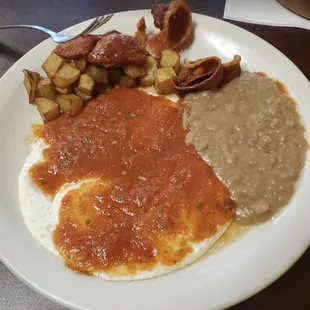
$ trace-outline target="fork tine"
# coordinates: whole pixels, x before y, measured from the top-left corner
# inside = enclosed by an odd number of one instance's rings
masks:
[[[96,21],[98,22],[94,23],[90,29],[88,29],[87,33],[93,32],[94,31],[99,28],[106,23],[112,18],[114,14],[110,14],[106,16],[102,16]]]
[[[75,36],[70,38],[69,40],[66,40],[66,42],[76,39],[80,37],[85,34],[90,33],[102,26],[102,25],[106,23],[112,18],[114,14],[108,14],[110,15],[102,16],[98,17],[94,19],[92,23],[85,29],[82,32]]]
[[[88,33],[95,31],[97,29],[110,20],[112,16],[110,15],[106,16],[101,16],[96,23],[92,25],[91,29],[88,30]]]
[[[87,31],[87,33],[91,33],[95,29],[97,28],[99,23],[101,22],[104,17],[100,16],[102,17],[98,17],[96,22],[91,25],[91,26]]]
[[[80,37],[81,36],[86,33],[89,33],[89,30],[93,28],[92,27],[96,24],[97,24],[97,23],[99,19],[99,17],[97,17],[90,25],[75,37],[76,38]]]
[[[114,15],[114,13],[107,15],[103,22],[103,24],[108,22]]]

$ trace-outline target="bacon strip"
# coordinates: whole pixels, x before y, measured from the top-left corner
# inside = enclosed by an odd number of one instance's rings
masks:
[[[163,30],[164,26],[164,18],[169,6],[168,4],[158,3],[153,3],[151,11],[152,16],[153,14],[154,23],[155,27],[161,30]]]
[[[222,64],[223,68],[223,78],[222,83],[226,83],[230,81],[239,76],[240,76],[241,72],[241,68],[240,64],[241,60],[241,56],[237,55],[236,54],[231,62],[224,63]]]
[[[137,28],[135,33],[133,37],[135,38],[139,45],[142,49],[145,49],[147,43],[147,39],[146,26],[144,17],[142,17],[138,22],[136,26]]]
[[[175,89],[182,95],[193,91],[202,90],[206,90],[218,87],[222,84],[226,83],[239,76],[240,76],[241,70],[240,64],[241,58],[239,55],[235,55],[233,60],[230,62],[222,64],[220,59],[217,57],[211,57],[202,59],[192,62],[187,59],[185,59],[183,68],[181,70],[177,78],[173,81]]]
[[[150,38],[147,43],[146,49],[150,54],[156,58],[160,58],[161,52],[165,49],[176,49],[189,39],[192,29],[192,21],[191,12],[188,6],[184,1],[180,0],[173,0],[169,5],[166,12],[164,14],[164,19],[162,18],[163,12],[158,13],[159,11],[159,3],[153,10],[154,22],[156,27],[162,28],[162,31]],[[164,11],[165,6],[162,6],[162,11]]]

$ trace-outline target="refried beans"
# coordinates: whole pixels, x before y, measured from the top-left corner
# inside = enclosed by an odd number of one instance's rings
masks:
[[[186,144],[193,144],[202,157],[213,167],[214,171],[227,187],[238,204],[236,215],[237,222],[248,225],[259,223],[272,217],[276,211],[288,203],[294,193],[296,183],[299,178],[304,165],[308,146],[302,124],[294,102],[283,91],[275,81],[260,74],[246,72],[220,89],[188,94],[183,102],[190,107],[190,113],[183,113],[183,126],[191,129],[186,137]]]

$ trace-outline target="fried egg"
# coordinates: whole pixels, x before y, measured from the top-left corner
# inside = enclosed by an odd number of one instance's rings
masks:
[[[93,182],[97,180],[93,179],[88,179],[78,183],[69,184],[62,187],[58,192],[53,200],[42,193],[32,182],[29,174],[29,170],[31,166],[41,161],[43,157],[43,151],[47,146],[41,139],[33,143],[33,148],[26,160],[19,176],[19,198],[23,217],[27,228],[35,240],[46,249],[60,258],[60,256],[53,242],[52,234],[58,223],[58,216],[62,198],[70,191],[78,188],[83,184],[87,182]],[[205,254],[227,229],[231,222],[227,222],[218,229],[215,235],[198,243],[191,243],[193,251],[181,261],[173,266],[165,266],[161,264],[157,264],[151,271],[142,271],[135,274],[127,274],[121,275],[119,269],[114,275],[113,272],[106,272],[94,273],[93,275],[102,279],[114,281],[125,281],[145,279],[151,278],[162,275],[181,268],[195,261]]]
[[[19,177],[19,198],[23,217],[27,228],[35,240],[46,249],[61,259],[62,258],[55,245],[53,239],[53,234],[59,222],[59,216],[63,198],[71,192],[78,190],[82,191],[86,184],[90,185],[95,184],[99,180],[92,178],[85,179],[81,182],[66,184],[60,188],[53,199],[47,196],[32,182],[29,171],[33,165],[40,163],[43,159],[43,151],[49,147],[42,139],[37,139],[32,142],[32,150],[25,162]],[[91,272],[92,275],[99,278],[112,281],[126,281],[147,279],[159,276],[181,268],[192,263],[204,255],[229,227],[231,219],[224,224],[217,227],[216,233],[212,236],[196,243],[190,242],[187,245],[193,250],[181,260],[171,265],[165,265],[159,262],[154,265],[151,269],[146,270],[142,268],[134,273],[130,272],[124,264],[111,269],[100,272]],[[169,100],[175,101],[178,99],[173,97]],[[148,92],[153,93],[150,89]]]

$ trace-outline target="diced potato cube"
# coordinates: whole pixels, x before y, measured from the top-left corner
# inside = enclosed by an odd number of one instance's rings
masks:
[[[84,93],[79,90],[77,86],[74,86],[74,93],[81,98],[84,102],[89,100],[93,97],[92,96]]]
[[[161,68],[154,71],[155,87],[158,94],[168,94],[172,93],[174,89],[172,79],[177,76],[176,75],[174,69],[171,67],[167,67],[165,68]]]
[[[168,49],[164,50],[163,50],[161,55],[160,62],[160,67],[173,67],[174,71],[177,72],[179,71],[180,65],[180,55],[176,52],[172,50]]]
[[[136,78],[143,76],[146,74],[146,71],[144,67],[143,66],[139,66],[130,64],[126,65],[124,65],[123,68],[125,72],[129,77]]]
[[[90,76],[86,74],[82,74],[80,77],[78,85],[78,90],[79,90],[84,93],[88,95],[92,95],[95,84],[95,80]]]
[[[66,114],[70,116],[74,116],[80,113],[81,110],[83,105],[83,100],[79,97],[75,95],[71,94],[69,95],[61,95],[57,96],[57,101],[59,105],[61,110]]]
[[[44,98],[36,98],[35,101],[35,103],[39,112],[40,113],[42,118],[45,123],[50,121],[60,116],[60,109],[58,104],[51,100]]]
[[[52,82],[49,78],[45,78],[38,81],[37,85],[37,89],[36,96],[52,100],[55,100],[56,98],[56,93]]]
[[[72,86],[67,86],[69,87],[62,88],[55,86],[55,88],[58,93],[66,95],[69,94],[73,93]]]
[[[80,75],[80,71],[77,69],[73,67],[68,64],[65,64],[56,74],[54,80],[54,82],[57,87],[64,88],[69,86],[79,79]]]
[[[120,79],[119,81],[119,85],[123,87],[132,88],[137,86],[137,80],[125,74],[123,74]]]
[[[155,82],[153,72],[151,73],[139,78],[139,82],[141,86],[145,87],[146,86],[150,86],[154,85]]]
[[[30,71],[25,69],[23,70],[24,76],[24,81],[23,83],[27,91],[29,99],[29,103],[33,103],[34,101],[37,87],[37,83],[40,78],[40,74],[36,72]]]
[[[150,86],[154,85],[154,76],[153,72],[158,68],[157,60],[153,57],[152,56],[148,56],[145,65],[146,75],[139,78],[140,85],[143,86]]]
[[[43,63],[42,67],[45,72],[50,79],[53,79],[56,74],[61,67],[65,64],[65,60],[64,60],[53,52],[48,56],[48,57],[44,63]]]
[[[108,71],[108,81],[114,83],[120,82],[119,81],[120,79],[123,74],[123,70],[120,68],[109,68]]]
[[[104,68],[93,64],[88,64],[85,70],[85,72],[86,74],[93,78],[96,83],[107,84],[108,84],[108,73],[107,69]]]
[[[72,66],[79,70],[81,71],[79,72],[84,72],[87,64],[87,60],[83,57],[84,58],[77,59],[72,61],[70,64]]]

